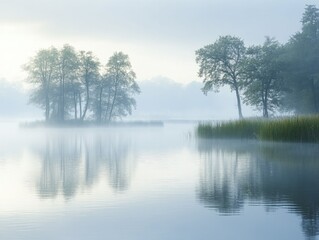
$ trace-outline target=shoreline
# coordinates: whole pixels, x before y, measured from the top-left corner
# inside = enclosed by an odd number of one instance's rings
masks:
[[[37,121],[33,122],[29,122],[21,123],[19,125],[20,128],[75,128],[99,128],[120,127],[163,127],[165,122],[161,121],[134,121],[124,122],[126,121],[121,122],[99,123],[87,121],[82,122],[78,121],[77,122],[71,121],[67,121],[62,123],[52,122]]]

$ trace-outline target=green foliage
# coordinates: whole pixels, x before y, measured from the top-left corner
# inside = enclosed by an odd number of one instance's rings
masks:
[[[274,112],[279,106],[281,102],[282,86],[282,78],[281,74],[283,62],[281,61],[282,49],[281,45],[273,39],[266,37],[265,43],[261,46],[255,46],[248,48],[245,64],[245,78],[243,86],[244,90],[244,103],[254,106],[259,110],[261,109],[263,113],[263,117],[268,117],[270,112]]]
[[[242,40],[236,37],[228,36],[222,36],[214,43],[206,46],[196,51],[196,61],[199,65],[200,68],[198,73],[199,77],[203,78],[204,84],[203,91],[206,95],[208,91],[214,90],[218,91],[219,87],[227,85],[236,93],[239,117],[242,118],[241,103],[239,90],[240,90],[241,83],[244,72],[243,69],[243,65],[245,54],[246,49]]]
[[[79,90],[77,82],[78,77],[79,63],[78,55],[73,47],[69,45],[64,45],[62,49],[59,51],[58,64],[58,68],[57,72],[58,76],[58,86],[56,95],[58,95],[58,106],[57,119],[60,121],[64,121],[67,114],[72,111],[72,107],[76,104],[73,97],[74,93],[78,92]]]
[[[285,47],[286,72],[285,80],[285,84],[288,88],[285,95],[285,107],[290,110],[303,114],[308,113],[319,113],[319,33],[319,13],[317,8],[313,5],[307,5],[302,20],[302,30],[293,35]]]
[[[86,99],[83,113],[81,114],[80,119],[83,120],[86,116],[89,106],[91,102],[91,98],[90,93],[92,89],[92,86],[97,82],[100,77],[99,69],[100,63],[96,57],[94,56],[92,52],[90,52],[80,51],[79,56],[79,74],[80,80],[82,83],[83,88],[81,89],[85,89],[84,93],[85,95],[85,99]],[[82,94],[80,91],[80,95]]]
[[[55,96],[56,80],[58,76],[57,70],[58,68],[58,61],[59,53],[57,49],[53,47],[47,49],[43,49],[38,52],[35,57],[34,57],[22,68],[29,73],[28,80],[33,86],[33,91],[30,98],[30,102],[35,104],[45,109],[45,118],[47,122],[50,117],[50,113],[54,111],[55,105],[52,100]]]
[[[218,123],[213,125],[211,124],[199,124],[197,128],[197,136],[205,138],[230,138],[251,139],[255,139],[271,141],[294,142],[298,142],[302,143],[309,142],[319,142],[319,116],[303,116],[301,117],[294,117],[281,119],[267,120],[244,120],[225,122]]]
[[[139,87],[135,80],[136,76],[131,66],[128,55],[121,52],[115,52],[110,58],[106,66],[106,74],[102,78],[97,87],[98,91],[98,95],[96,98],[96,106],[94,109],[95,115],[100,123],[104,118],[104,121],[108,121],[131,114],[133,109],[136,105],[134,95],[140,93]]]
[[[241,108],[241,97],[240,92],[243,91],[245,104],[253,106],[258,110],[262,110],[263,117],[267,117],[279,110],[289,112],[293,112],[300,114],[319,113],[319,9],[314,5],[307,5],[301,21],[302,25],[301,31],[294,34],[286,44],[282,45],[273,39],[267,38],[263,45],[252,46],[246,49],[243,41],[237,37],[227,36],[222,36],[213,43],[202,48],[196,51],[196,61],[199,66],[198,76],[203,79],[204,85],[202,89],[206,95],[211,90],[217,91],[221,86],[229,86],[236,94],[238,110],[240,118],[242,117]]]
[[[83,51],[78,52],[71,46],[65,44],[61,50],[59,50],[53,47],[48,49],[41,50],[24,66],[24,70],[28,73],[28,80],[31,85],[32,91],[30,98],[30,102],[37,105],[45,110],[45,117],[46,121],[57,122],[64,122],[74,120],[75,122],[94,117],[97,122],[114,120],[132,113],[132,109],[136,104],[133,94],[139,93],[139,88],[135,80],[135,74],[132,70],[128,56],[120,52],[113,55],[108,62],[105,75],[100,75],[100,62],[92,53]]]

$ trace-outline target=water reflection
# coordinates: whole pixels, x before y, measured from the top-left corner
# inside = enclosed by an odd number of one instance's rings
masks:
[[[200,140],[198,143],[198,150],[201,156],[200,177],[198,189],[198,198],[206,207],[215,209],[222,214],[238,214],[244,206],[245,202],[249,204],[261,204],[273,209],[277,207],[284,207],[301,216],[302,220],[301,226],[306,236],[310,239],[315,238],[319,233],[319,145],[278,144],[250,142],[224,141],[212,141]]]
[[[36,154],[41,160],[41,165],[40,176],[36,186],[40,197],[45,198],[53,198],[60,194],[68,199],[74,196],[79,188],[92,188],[96,182],[105,177],[112,188],[116,192],[128,189],[135,166],[135,158],[132,149],[130,137],[122,137],[114,133],[101,134],[97,133],[87,135],[87,134],[66,133],[60,132],[58,133],[48,133],[44,142],[38,145],[35,150]]]

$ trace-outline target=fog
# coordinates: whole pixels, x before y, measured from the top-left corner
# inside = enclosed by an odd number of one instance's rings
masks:
[[[137,109],[131,117],[137,119],[158,119],[167,120],[171,119],[180,120],[218,120],[233,119],[238,117],[237,110],[236,99],[234,94],[227,87],[223,88],[218,92],[209,92],[206,96],[202,91],[203,84],[199,82],[194,82],[183,85],[166,78],[158,77],[148,81],[144,81],[140,83],[142,93],[136,98],[137,102]],[[255,111],[250,107],[245,106],[244,109],[245,116],[258,116],[259,113]]]
[[[40,119],[42,114],[41,110],[34,106],[29,104],[29,92],[22,87],[22,86],[18,84],[14,84],[4,80],[0,80],[0,107],[1,111],[0,116],[0,120],[16,120],[16,121],[29,119],[31,120]]]
[[[136,108],[131,115],[122,119],[127,121],[136,120],[214,120],[237,119],[237,109],[235,96],[227,87],[223,88],[218,92],[211,92],[206,95],[201,91],[202,83],[198,82],[194,82],[187,84],[177,83],[170,79],[162,77],[156,77],[150,80],[139,82],[141,93],[136,96]],[[14,120],[22,122],[25,121],[44,120],[44,111],[29,103],[29,98],[30,92],[19,85],[2,80],[0,86],[0,106],[1,110],[0,117],[1,120]],[[246,117],[256,116],[260,116],[260,112],[254,110],[250,107],[244,105],[244,113]]]
[[[282,121],[281,116],[296,114],[296,132],[306,132],[298,115],[319,113],[319,72],[311,66],[318,66],[318,39],[319,8],[307,4],[319,5],[317,0],[127,0],[4,0],[0,5],[0,239],[42,240],[69,239],[173,240],[242,239],[248,240],[263,239],[317,239],[319,235],[319,144],[270,142],[261,140],[259,123],[249,118],[262,117],[260,125],[269,121]],[[201,138],[201,128],[208,133],[216,120],[230,120],[239,118],[248,119],[225,129],[226,134],[249,131],[253,139],[211,139]],[[316,136],[319,128],[308,123],[311,137]],[[286,49],[286,43],[299,31],[300,37]],[[301,24],[303,13],[308,11],[309,19]],[[278,126],[294,136],[293,129]],[[312,21],[315,17],[317,21],[314,29]],[[199,122],[211,121],[207,126]],[[275,128],[273,136],[281,132]],[[283,138],[288,142],[296,139]]]
[[[137,97],[137,107],[130,119],[227,119],[236,117],[236,103],[233,95],[227,87],[222,89],[219,94],[211,93],[206,97],[201,92],[201,80],[198,76],[198,67],[195,61],[195,51],[203,46],[214,42],[219,36],[228,34],[237,36],[244,40],[247,45],[262,43],[265,36],[271,36],[284,43],[301,27],[300,20],[306,4],[317,4],[315,0],[299,1],[250,1],[193,0],[183,1],[153,1],[149,0],[127,1],[90,1],[85,0],[79,1],[45,1],[34,0],[28,1],[15,0],[2,2],[0,6],[0,33],[2,37],[0,64],[0,78],[26,88],[27,74],[21,69],[39,49],[55,46],[60,47],[67,42],[79,50],[93,51],[104,66],[112,53],[120,50],[128,54],[142,91],[141,95]],[[26,90],[17,90],[11,93],[0,93],[2,107],[1,118],[25,118],[38,119],[42,117],[42,112],[28,105]],[[244,116],[257,116],[249,107],[243,110]],[[7,88],[6,83],[0,82],[0,88]],[[16,96],[13,100],[9,96]]]

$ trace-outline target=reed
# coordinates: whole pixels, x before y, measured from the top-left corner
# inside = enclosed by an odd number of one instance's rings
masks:
[[[301,116],[299,117],[295,117],[265,120],[264,119],[258,120],[241,120],[224,122],[220,122],[215,124],[209,123],[202,123],[197,126],[197,136],[204,138],[224,138],[247,139],[255,139],[271,141],[292,142],[319,142],[319,116]]]

